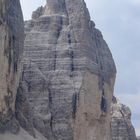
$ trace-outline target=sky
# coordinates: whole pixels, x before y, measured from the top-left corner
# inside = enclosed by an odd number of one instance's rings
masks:
[[[116,64],[117,70],[117,75],[115,89],[114,93],[121,101],[123,103],[129,106],[132,112],[132,121],[135,127],[137,135],[140,135],[140,108],[139,110],[140,104],[140,74],[139,76],[140,68],[140,14],[140,0],[104,0],[85,0],[91,16],[91,18],[95,23],[97,28],[101,30],[104,37],[104,38],[109,46],[113,55]],[[36,9],[38,7],[42,5],[45,5],[46,1],[47,0],[21,0],[22,10],[23,8],[24,19],[30,19],[32,11]]]

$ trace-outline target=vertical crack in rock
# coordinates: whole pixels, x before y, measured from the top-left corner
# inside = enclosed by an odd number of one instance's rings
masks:
[[[75,120],[77,108],[77,95],[75,93],[72,98],[72,108],[73,110],[72,115]]]
[[[102,62],[103,58],[101,53],[100,50],[100,41],[98,37],[98,32],[95,32],[94,36],[95,34],[95,44],[97,49],[96,50],[96,60],[97,64],[99,64],[98,70],[99,76],[99,87],[101,90],[101,97],[102,95],[101,100],[100,107],[103,112],[105,113],[107,110],[107,102],[105,98],[105,94],[104,85],[105,82],[104,77],[104,70]]]
[[[107,110],[107,102],[104,96],[102,96],[101,103],[101,110],[104,112],[108,111]]]
[[[48,92],[49,96],[48,94],[49,98],[49,108],[51,111],[52,106],[52,96],[50,88],[50,86],[52,85],[48,84],[48,90],[49,94]],[[54,131],[52,130],[53,126],[53,116],[51,115],[50,123],[51,131]],[[53,114],[51,112],[49,113]]]
[[[71,74],[74,70],[74,53],[71,47],[69,50],[69,55],[71,56],[69,56],[71,60],[70,67]]]

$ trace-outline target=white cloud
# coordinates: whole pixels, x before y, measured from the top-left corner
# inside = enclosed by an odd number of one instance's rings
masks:
[[[136,131],[137,136],[140,136],[140,127],[135,129]]]
[[[136,128],[136,132],[137,136],[140,136],[140,127],[138,128]]]

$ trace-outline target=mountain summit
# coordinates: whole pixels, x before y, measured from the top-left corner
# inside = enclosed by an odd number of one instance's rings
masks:
[[[116,67],[111,53],[100,31],[96,29],[93,21],[91,21],[89,13],[84,0],[48,0],[46,6],[40,7],[35,11],[33,12],[31,20],[25,22],[25,27],[23,24],[23,19],[21,10],[19,0],[0,0],[0,84],[0,140],[84,140],[121,140],[125,137],[123,140],[132,140],[132,135],[135,139],[135,133],[130,120],[131,115],[129,110],[126,106],[119,104],[114,96],[113,96],[116,73]],[[121,130],[126,133],[127,137],[122,136]],[[24,28],[25,28],[25,42],[23,44],[24,38]],[[23,57],[22,55],[23,49],[24,50]],[[22,67],[20,69],[20,63]]]

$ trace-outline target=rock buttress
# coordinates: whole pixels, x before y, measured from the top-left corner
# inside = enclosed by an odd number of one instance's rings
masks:
[[[111,109],[111,124],[112,140],[137,140],[134,128],[131,122],[131,113],[130,109],[126,106],[122,104],[121,104],[114,96],[113,101]]]
[[[25,29],[26,33],[24,54],[23,67],[20,83],[25,89],[23,93],[28,99],[33,112],[32,114],[34,127],[46,137],[50,140],[111,140],[110,115],[110,107],[113,93],[116,70],[114,62],[110,51],[99,30],[96,29],[94,22],[90,20],[89,13],[83,0],[48,0],[46,7],[41,7],[34,12],[31,20],[25,22]],[[26,113],[25,116],[27,118]]]
[[[11,131],[14,133],[18,132],[19,127],[17,122],[15,118],[15,107],[16,91],[18,86],[19,80],[19,72],[20,72],[19,68],[23,49],[24,39],[24,24],[20,5],[19,0],[0,0],[0,132],[3,132],[7,130]]]

